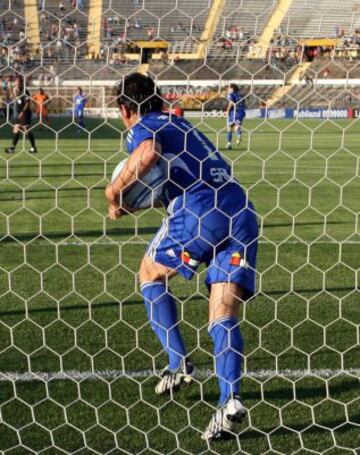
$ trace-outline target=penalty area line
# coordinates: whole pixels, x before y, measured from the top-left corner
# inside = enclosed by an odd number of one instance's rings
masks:
[[[75,380],[75,381],[104,379],[107,380],[115,380],[121,378],[128,378],[132,379],[159,376],[161,375],[162,370],[138,370],[130,371],[112,370],[105,370],[85,371],[73,370],[53,372],[0,372],[0,382],[26,382],[41,381],[48,382],[54,380]],[[292,369],[276,370],[266,369],[244,372],[242,375],[243,378],[262,380],[274,378],[280,379],[283,378],[287,379],[318,378],[325,379],[342,376],[351,376],[360,379],[360,368],[350,368],[348,369],[315,369],[311,370],[303,369]],[[209,369],[197,369],[195,377],[199,379],[205,379],[214,376],[214,372]]]

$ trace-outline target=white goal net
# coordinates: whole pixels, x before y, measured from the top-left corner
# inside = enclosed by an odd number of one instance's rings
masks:
[[[359,228],[360,198],[359,122],[360,112],[360,10],[355,1],[313,1],[236,0],[128,0],[0,0],[0,452],[6,454],[208,454],[360,454],[360,301],[359,290],[360,236]],[[256,275],[256,294],[240,303],[239,322],[243,340],[240,394],[248,414],[217,442],[201,438],[218,406],[219,392],[212,340],[208,333],[208,289],[204,282],[208,268],[202,263],[190,282],[178,275],[171,280],[171,291],[177,307],[179,326],[195,371],[192,384],[160,396],[154,390],[169,359],[148,322],[137,271],[145,251],[167,215],[163,207],[147,209],[110,221],[104,192],[116,165],[128,155],[129,132],[119,117],[114,85],[136,70],[150,74],[160,89],[168,111],[190,122],[216,146],[255,207],[259,227]],[[228,86],[237,84],[245,117],[239,131],[227,131]],[[27,124],[20,115],[24,95],[33,114],[26,133],[15,126]],[[18,76],[24,79],[25,87],[16,88]]]

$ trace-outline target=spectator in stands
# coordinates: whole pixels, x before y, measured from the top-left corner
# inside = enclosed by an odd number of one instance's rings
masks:
[[[329,76],[330,72],[329,68],[327,67],[326,67],[323,72],[322,75],[323,78],[327,78]]]
[[[85,8],[84,1],[85,0],[77,0],[76,5],[77,9],[82,10]]]
[[[162,50],[160,54],[160,58],[163,64],[167,64],[169,60],[168,54],[166,50]]]
[[[304,79],[306,84],[312,86],[314,86],[314,82],[313,79],[310,74],[306,73],[305,72]]]
[[[56,45],[57,59],[59,63],[61,56],[61,52],[63,45],[61,39],[58,39],[56,42]]]
[[[121,31],[119,34],[119,37],[118,42],[121,44],[126,44],[126,35],[125,31]]]
[[[151,26],[149,26],[147,30],[147,36],[149,41],[154,39],[155,35],[155,32],[153,27]]]
[[[106,38],[110,40],[113,38],[113,28],[110,26],[107,27]]]
[[[6,100],[6,96],[3,90],[1,88],[0,91],[0,116],[6,118],[7,114],[7,107]]]
[[[53,23],[51,26],[51,40],[54,40],[58,35],[58,33],[59,29],[58,24]]]
[[[76,41],[80,41],[80,37],[81,29],[80,27],[74,19],[73,26],[73,30],[74,38]]]

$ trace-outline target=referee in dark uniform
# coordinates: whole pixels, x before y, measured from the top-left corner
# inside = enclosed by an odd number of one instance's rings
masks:
[[[37,152],[34,135],[30,129],[32,113],[31,108],[31,98],[30,94],[28,90],[24,89],[24,83],[22,77],[18,76],[15,80],[14,92],[14,96],[17,116],[16,123],[14,126],[13,133],[12,145],[8,148],[4,149],[6,153],[14,153],[17,144],[20,138],[20,133],[23,132],[30,142],[31,146],[30,153],[35,153]]]

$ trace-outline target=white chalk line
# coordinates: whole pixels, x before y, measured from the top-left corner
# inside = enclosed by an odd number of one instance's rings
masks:
[[[26,382],[41,381],[48,382],[54,380],[74,380],[78,381],[103,379],[108,380],[115,380],[121,378],[129,378],[133,379],[160,376],[163,370],[138,370],[132,371],[112,370],[81,371],[75,370],[52,372],[0,372],[0,382]],[[243,372],[242,378],[261,380],[265,380],[273,378],[279,379],[283,378],[286,379],[317,378],[326,379],[328,378],[349,376],[354,377],[360,380],[360,368],[350,368],[348,369],[315,369],[311,370],[303,369],[290,369],[278,370],[264,369],[253,371]],[[209,369],[196,369],[195,379],[205,379],[214,376],[214,372]]]
[[[303,240],[305,241],[298,240],[276,241],[259,240],[258,243],[265,245],[308,245],[360,245],[360,240],[346,240],[342,241],[330,240]],[[116,246],[137,245],[146,246],[150,240],[138,241],[94,241],[92,242],[80,241],[50,242],[50,246],[95,246],[99,245],[106,246]],[[0,247],[8,246],[15,247],[27,247],[23,243],[15,241],[0,242]],[[38,239],[38,245],[49,245],[44,239]]]

